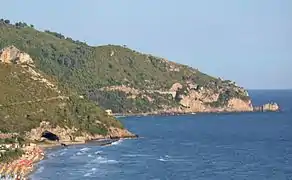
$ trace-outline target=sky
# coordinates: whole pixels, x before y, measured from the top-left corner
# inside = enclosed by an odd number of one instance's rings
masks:
[[[239,85],[249,89],[292,89],[292,0],[183,0],[97,0],[52,0],[48,1],[32,0],[10,0],[1,2],[1,7],[0,16],[13,22],[22,21],[32,25],[41,30],[51,30],[95,46],[107,44],[113,44],[126,45],[130,48],[143,52],[148,53],[197,68],[201,71],[216,77],[233,80]]]

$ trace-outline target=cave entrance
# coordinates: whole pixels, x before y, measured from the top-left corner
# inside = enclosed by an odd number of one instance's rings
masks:
[[[59,141],[59,137],[55,134],[51,132],[46,130],[47,131],[44,131],[41,136],[42,137],[48,139],[46,140],[55,141]]]

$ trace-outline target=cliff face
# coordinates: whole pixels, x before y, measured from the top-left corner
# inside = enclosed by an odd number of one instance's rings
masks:
[[[10,46],[0,51],[0,117],[0,132],[9,133],[18,133],[31,140],[39,140],[43,132],[47,130],[53,132],[60,137],[62,141],[83,141],[96,138],[113,136],[124,137],[135,136],[123,128],[122,124],[117,120],[109,116],[94,103],[78,95],[75,91],[59,87],[57,80],[48,76],[36,68],[35,64],[29,54],[19,50],[15,46]]]
[[[132,88],[125,86],[114,86],[100,89],[101,91],[114,92],[123,92],[128,99],[137,99],[141,97],[146,101],[153,104],[157,103],[159,106],[155,109],[151,109],[143,113],[181,113],[204,112],[248,112],[253,111],[252,103],[250,99],[246,90],[233,84],[229,84],[221,85],[221,87],[216,86],[214,87],[209,85],[198,87],[198,85],[188,82],[184,84],[177,82],[172,85],[169,90],[164,91],[160,90],[141,90]],[[159,96],[166,96],[168,100],[159,101]]]
[[[231,86],[224,86],[216,91],[216,88],[212,87],[208,88],[207,86],[206,88],[202,87],[198,89],[191,88],[194,87],[193,85],[189,85],[184,94],[179,96],[179,102],[182,107],[182,111],[186,113],[193,112],[207,112],[230,111],[252,111],[253,109],[250,98],[244,89],[236,86],[235,85]],[[179,93],[179,90],[176,92]],[[234,93],[232,94],[228,92]]]

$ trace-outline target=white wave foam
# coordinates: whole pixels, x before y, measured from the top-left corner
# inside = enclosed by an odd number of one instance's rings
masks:
[[[120,139],[119,140],[112,143],[110,144],[113,145],[118,145],[122,143],[123,141],[124,140]]]
[[[100,154],[104,151],[97,151],[93,154]]]
[[[84,177],[87,177],[92,175],[92,173],[88,173],[84,174]]]
[[[79,149],[81,150],[77,152],[76,155],[78,156],[83,155],[92,148],[84,147],[86,148]]]
[[[62,152],[61,151],[60,156],[62,156],[66,154],[65,150],[64,152]]]
[[[141,154],[125,154],[121,156],[128,157],[150,157],[153,155]]]
[[[166,155],[162,156],[161,158],[161,155],[159,159],[157,159],[158,161],[167,162],[189,162],[190,160],[189,161],[188,157],[179,156],[175,157],[169,156],[170,155]]]
[[[164,155],[165,158],[163,158],[161,157],[158,159],[159,161],[163,161],[163,162],[170,161],[169,157],[170,158],[170,156],[169,155]],[[165,159],[166,158],[166,159]]]
[[[164,158],[159,158],[158,161],[166,162],[168,160],[162,159]]]
[[[92,168],[91,171],[96,171],[97,169],[96,168]]]
[[[85,152],[90,150],[90,148],[86,147],[81,149],[80,150],[80,151]]]
[[[81,152],[77,152],[76,155],[83,155],[85,153]]]
[[[99,156],[97,158],[93,160],[94,163],[103,164],[114,164],[118,163],[118,161],[109,159]]]
[[[99,162],[101,164],[116,164],[119,162],[115,160],[104,160]]]
[[[94,174],[97,170],[96,168],[91,168],[91,170],[83,175],[84,177],[88,177]]]

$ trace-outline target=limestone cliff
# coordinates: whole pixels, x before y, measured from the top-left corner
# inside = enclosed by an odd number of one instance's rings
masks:
[[[167,101],[161,102],[161,106],[155,110],[149,111],[144,113],[181,113],[204,112],[246,112],[253,111],[253,108],[251,100],[246,90],[231,83],[221,84],[220,88],[211,83],[204,86],[199,86],[193,83],[187,82],[184,84],[177,82],[171,86],[169,90],[164,91],[160,90],[141,90],[128,87],[124,85],[122,86],[115,86],[99,89],[105,91],[118,91],[122,92],[126,94],[127,98],[132,98],[143,97],[151,103],[155,103],[157,95],[168,96],[168,104]]]
[[[179,102],[182,107],[182,111],[186,113],[193,112],[209,112],[226,111],[230,112],[247,111],[252,111],[253,109],[250,98],[247,93],[244,89],[234,85],[232,86],[224,86],[220,89],[216,91],[216,88],[201,87],[200,89],[193,88],[193,85],[189,85],[182,94],[178,89],[176,96],[179,96],[178,99]]]

